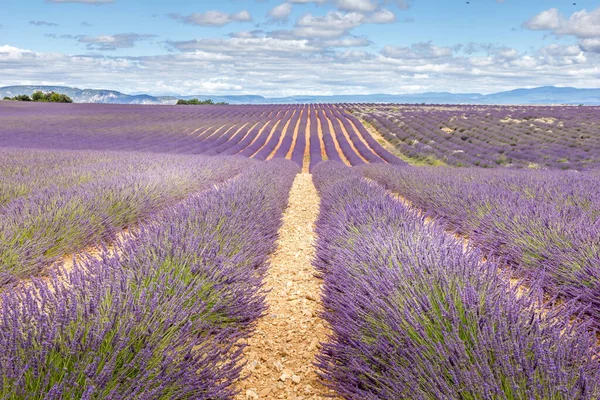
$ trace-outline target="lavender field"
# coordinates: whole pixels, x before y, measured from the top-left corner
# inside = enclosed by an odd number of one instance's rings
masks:
[[[390,399],[600,399],[600,108],[594,107],[421,106],[365,104],[162,106],[26,103],[0,101],[0,349],[0,399]]]

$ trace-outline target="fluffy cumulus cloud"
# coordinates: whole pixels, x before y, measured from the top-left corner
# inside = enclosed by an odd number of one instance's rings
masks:
[[[152,40],[155,36],[136,33],[126,33],[96,36],[48,34],[52,38],[75,41],[94,54],[78,55],[32,51],[0,42],[0,85],[46,83],[91,87],[110,87],[127,92],[198,94],[259,94],[267,96],[285,96],[297,94],[342,94],[401,93],[438,91],[487,93],[504,89],[549,85],[600,87],[600,36],[598,32],[598,10],[577,12],[565,17],[553,8],[538,14],[525,23],[526,28],[570,37],[537,49],[521,50],[498,43],[467,43],[452,45],[431,41],[414,40],[411,45],[380,47],[358,29],[366,25],[411,22],[411,15],[397,10],[410,7],[406,0],[281,0],[260,16],[269,23],[248,24],[217,36],[201,37],[208,29],[200,29],[198,36],[175,40]],[[205,11],[189,15],[171,14],[170,18],[196,26],[220,27],[231,23],[253,21],[247,10],[233,13]],[[162,48],[160,54],[137,56],[119,56],[114,50],[129,49],[145,39]],[[300,3],[313,3],[320,6],[291,20],[292,16],[303,7]],[[80,0],[89,4],[93,0]]]
[[[232,13],[230,14],[218,11],[208,11],[201,13],[193,13],[188,15],[172,14],[168,15],[172,18],[187,24],[202,26],[223,26],[233,22],[247,22],[252,21],[252,17],[248,11],[244,10],[237,13]]]
[[[497,45],[441,46],[431,42],[417,43],[411,46],[389,46],[376,53],[367,38],[349,35],[337,38],[319,38],[273,37],[262,31],[247,31],[235,37],[201,39],[167,43],[172,50],[169,54],[137,57],[113,56],[72,56],[64,54],[40,53],[9,46],[0,46],[0,68],[3,72],[2,85],[49,82],[78,86],[95,87],[115,86],[113,82],[122,82],[124,86],[115,87],[126,92],[149,91],[153,94],[171,93],[198,94],[254,93],[269,96],[283,96],[295,94],[405,93],[430,91],[489,92],[505,88],[557,85],[600,87],[600,54],[585,53],[576,45],[550,45],[534,51],[524,52]],[[93,45],[108,45],[116,40],[95,38]]]
[[[425,60],[446,59],[452,56],[454,51],[452,48],[435,46],[430,42],[423,42],[421,43],[416,43],[409,47],[385,46],[381,53],[383,55],[390,58],[409,60]]]
[[[583,39],[600,37],[600,8],[594,10],[590,12],[583,10],[574,13],[568,18],[564,17],[555,7],[540,13],[524,23],[524,27],[532,30],[549,31],[557,35],[571,35]]]
[[[114,51],[120,49],[125,49],[134,47],[138,42],[151,39],[156,37],[155,35],[147,34],[125,33],[120,34],[94,36],[78,35],[65,35],[47,34],[44,36],[55,39],[65,39],[74,40],[85,45],[88,50],[105,51]]]
[[[274,8],[269,11],[268,16],[274,20],[278,20],[279,21],[287,19],[290,14],[292,10],[292,4],[290,3],[284,3],[274,7]]]

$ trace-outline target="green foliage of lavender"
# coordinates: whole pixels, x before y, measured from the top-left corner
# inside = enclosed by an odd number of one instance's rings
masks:
[[[205,189],[216,183],[232,177],[254,163],[250,160],[240,158],[230,159],[214,159],[184,156],[178,158],[171,156],[162,157],[157,155],[148,162],[131,162],[126,158],[108,168],[109,172],[106,176],[93,175],[97,178],[84,183],[65,187],[52,186],[28,196],[21,197],[4,206],[0,211],[0,224],[3,228],[0,232],[0,286],[40,272],[57,258],[78,251],[90,245],[113,239],[121,230],[137,223],[160,209],[186,197],[191,193]],[[55,175],[64,171],[59,169],[50,172],[40,171],[37,179],[53,180]],[[74,175],[90,173],[88,166],[80,169],[75,168]],[[94,172],[99,174],[103,172],[100,168]]]
[[[441,168],[399,168],[369,165],[360,168],[364,175],[379,182],[390,190],[399,193],[421,210],[445,223],[449,228],[469,237],[477,246],[516,267],[523,276],[542,280],[543,287],[552,293],[561,295],[569,299],[577,298],[589,307],[588,312],[600,327],[600,175],[597,171],[581,172],[460,170]]]
[[[285,161],[274,161],[249,169],[246,173],[221,187],[206,191],[157,216],[133,239],[117,246],[117,254],[105,253],[101,260],[90,260],[77,264],[73,271],[56,273],[50,280],[34,280],[32,286],[3,293],[0,321],[0,399],[227,399],[233,396],[232,384],[240,374],[242,344],[238,341],[248,335],[253,323],[265,310],[262,280],[268,255],[274,248],[281,217],[293,179],[298,170],[295,164]]]
[[[324,162],[314,168],[314,181],[322,197],[321,210],[317,224],[318,237],[316,266],[324,278],[324,316],[332,327],[333,336],[323,348],[318,358],[323,374],[343,398],[359,399],[597,399],[600,395],[596,340],[588,323],[570,323],[582,311],[567,302],[553,308],[550,302],[542,312],[543,293],[535,284],[525,296],[519,296],[506,277],[499,275],[498,265],[490,261],[482,262],[482,253],[465,251],[462,242],[448,234],[437,224],[429,223],[392,197],[380,186],[362,179],[358,172],[335,162]]]

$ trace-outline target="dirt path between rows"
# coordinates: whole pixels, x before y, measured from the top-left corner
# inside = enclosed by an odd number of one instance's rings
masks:
[[[292,399],[301,400],[330,398],[334,392],[326,388],[317,374],[317,368],[312,365],[321,343],[325,341],[329,332],[323,319],[317,316],[321,309],[320,296],[322,281],[314,276],[315,271],[311,263],[315,253],[313,243],[316,237],[313,228],[319,209],[319,197],[312,181],[312,175],[303,173],[297,176],[291,189],[288,207],[284,213],[282,226],[279,232],[277,250],[270,258],[270,268],[265,279],[266,287],[270,290],[266,299],[269,309],[266,315],[260,319],[245,351],[246,366],[242,374],[248,377],[238,383],[240,392],[236,399]]]

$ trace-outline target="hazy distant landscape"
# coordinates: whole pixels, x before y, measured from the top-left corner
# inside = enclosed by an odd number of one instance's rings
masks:
[[[293,104],[316,103],[394,103],[417,104],[423,103],[430,104],[535,104],[600,105],[600,89],[581,89],[566,87],[543,87],[528,89],[520,89],[484,95],[475,93],[448,93],[438,92],[398,95],[381,94],[363,95],[295,96],[276,98],[268,98],[256,95],[193,95],[153,96],[144,94],[130,95],[110,90],[82,89],[59,86],[11,86],[9,87],[0,87],[0,97],[30,94],[38,90],[46,92],[54,91],[66,94],[78,103],[129,104],[175,104],[178,99],[190,99],[197,98],[201,100],[211,99],[216,102],[226,102],[232,104]]]

